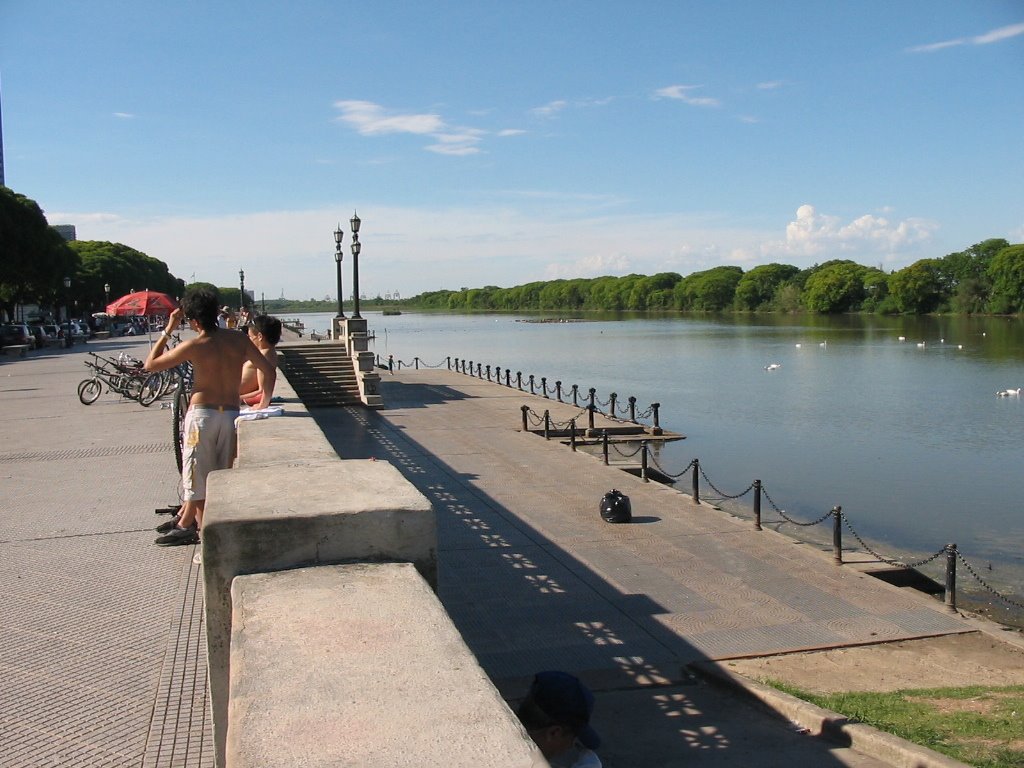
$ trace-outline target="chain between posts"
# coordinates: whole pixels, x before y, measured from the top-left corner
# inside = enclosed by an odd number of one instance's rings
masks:
[[[1024,603],[1012,599],[1001,594],[987,583],[976,571],[957,549],[955,555],[977,582],[986,590],[1004,602],[1018,608],[1024,609]]]

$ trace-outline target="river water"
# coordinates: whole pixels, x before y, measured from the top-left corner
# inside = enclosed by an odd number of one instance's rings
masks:
[[[436,365],[449,356],[513,370],[563,383],[563,390],[596,388],[599,399],[636,397],[638,412],[659,401],[662,427],[687,435],[687,440],[663,445],[655,456],[659,467],[676,474],[697,457],[711,482],[725,493],[739,493],[758,477],[772,500],[791,517],[812,521],[839,504],[855,529],[885,555],[912,562],[954,541],[963,555],[991,585],[1024,601],[1024,519],[1020,478],[1024,460],[1024,396],[997,397],[995,392],[1024,386],[1024,321],[992,318],[815,317],[730,315],[710,317],[654,317],[635,314],[585,315],[585,322],[539,323],[521,321],[554,315],[457,315],[408,312],[398,316],[364,313],[377,337],[370,348],[381,356]],[[299,315],[309,329],[327,330],[331,314]],[[976,586],[965,573],[959,581],[964,588]],[[778,519],[765,501],[765,518]],[[737,503],[749,510],[751,494]],[[688,493],[688,474],[679,485]],[[788,534],[806,534],[787,525]],[[705,484],[701,494],[715,495]]]

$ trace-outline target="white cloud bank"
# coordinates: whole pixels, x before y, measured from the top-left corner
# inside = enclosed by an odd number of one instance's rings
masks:
[[[714,107],[720,106],[721,103],[719,99],[710,97],[703,97],[692,95],[693,91],[703,88],[703,86],[693,85],[672,85],[656,90],[654,94],[654,99],[667,99],[678,100],[693,106]]]
[[[931,239],[938,226],[927,220],[866,214],[848,221],[817,211],[811,203],[800,206],[792,220],[766,230],[733,226],[720,216],[609,214],[599,200],[586,212],[574,206],[556,213],[549,200],[509,195],[517,204],[482,208],[406,208],[360,205],[361,228],[360,286],[369,295],[397,291],[407,296],[428,290],[493,284],[507,286],[545,279],[674,271],[685,274],[728,263],[748,268],[775,260],[803,267],[832,258],[849,258],[864,264],[884,262],[894,268],[935,253]],[[239,268],[245,269],[247,286],[268,297],[322,298],[335,292],[334,231],[339,221],[345,230],[354,206],[344,203],[314,210],[261,212],[215,217],[171,217],[136,220],[109,213],[48,213],[50,223],[76,223],[80,239],[122,242],[167,263],[174,275],[221,285],[235,285]],[[343,280],[346,291],[351,287],[350,235],[346,234]]]

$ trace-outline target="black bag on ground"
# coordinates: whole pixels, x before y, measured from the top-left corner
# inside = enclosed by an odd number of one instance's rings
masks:
[[[599,507],[600,513],[603,520],[610,523],[626,523],[631,522],[631,504],[629,498],[616,489],[612,489],[602,497]]]

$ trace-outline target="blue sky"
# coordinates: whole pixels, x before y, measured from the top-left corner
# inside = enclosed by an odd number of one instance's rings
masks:
[[[805,266],[836,257],[894,269],[993,237],[1024,242],[1024,4],[1019,0],[839,2],[410,2],[77,0],[73,1],[0,0],[0,68],[6,184],[40,203],[52,223],[75,223],[80,238],[121,241],[165,261],[177,276],[235,286],[240,267],[257,295],[321,298],[335,293],[333,228],[358,210],[361,220],[360,285],[370,295],[636,272],[691,272],[722,264],[751,267],[774,261]],[[345,287],[352,289],[346,233]]]

